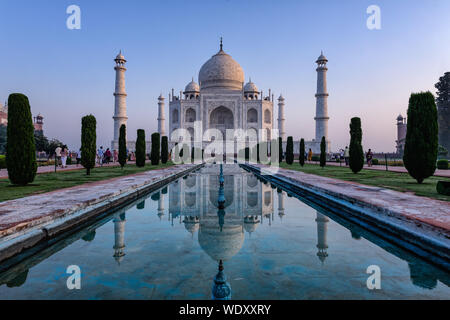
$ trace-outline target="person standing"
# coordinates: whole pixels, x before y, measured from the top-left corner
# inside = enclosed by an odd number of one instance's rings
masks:
[[[56,160],[56,166],[59,166],[60,165],[61,157],[61,153],[62,149],[59,145],[55,150],[55,158],[56,156],[55,162]]]
[[[105,160],[106,164],[110,164],[109,163],[111,160],[111,153],[109,148],[108,147],[105,153]]]
[[[349,150],[348,146],[346,146],[344,152],[344,157],[346,166],[350,165],[349,164],[349,159],[350,157]]]
[[[313,153],[311,149],[309,149],[308,154],[308,158],[307,159],[308,161],[312,161],[312,159]]]
[[[78,167],[81,162],[81,148],[80,148],[77,153],[76,156],[76,166]]]
[[[114,163],[118,162],[118,153],[116,149],[114,149],[113,152],[113,161]]]
[[[371,150],[372,149],[369,149],[366,155],[367,163],[370,168],[372,165],[373,154]]]
[[[103,148],[101,145],[100,147],[97,151],[97,156],[98,164],[103,165],[103,159],[104,153]]]
[[[64,146],[60,154],[61,156],[61,164],[62,162],[61,166],[62,168],[66,168],[67,167],[66,165],[68,154],[68,150],[66,146]]]

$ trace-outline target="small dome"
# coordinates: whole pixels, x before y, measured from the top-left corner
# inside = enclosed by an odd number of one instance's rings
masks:
[[[323,55],[323,52],[321,52],[321,54],[318,58],[316,62],[328,62],[327,58]]]
[[[185,91],[186,93],[191,92],[199,92],[200,90],[200,88],[198,84],[192,79],[192,81],[185,87]]]
[[[120,60],[126,61],[124,57],[121,52],[121,50],[117,56],[116,55],[115,61]]]
[[[400,113],[399,116],[397,118],[398,121],[402,121],[404,119],[402,115]]]
[[[160,96],[159,95],[158,100],[164,100],[164,98],[161,93]]]
[[[209,88],[222,88],[236,90],[242,90],[242,86],[244,82],[244,73],[239,63],[221,49],[221,50],[204,64],[201,68],[199,74],[199,81],[202,89]]]
[[[257,87],[251,80],[251,78],[248,83],[244,86],[244,92],[253,93],[257,93],[259,92]]]
[[[282,95],[281,93],[278,99],[280,101],[284,101],[285,100],[283,96]]]

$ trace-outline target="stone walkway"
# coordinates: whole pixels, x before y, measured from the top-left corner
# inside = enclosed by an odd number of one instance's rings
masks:
[[[187,164],[185,165],[179,165],[157,170],[153,170],[145,172],[127,176],[85,184],[69,188],[62,189],[47,193],[13,200],[0,203],[0,242],[3,237],[54,221],[56,219],[62,218],[80,210],[107,200],[112,200],[116,197],[126,194],[133,194],[140,188],[157,183],[170,177],[187,171],[196,167],[197,165]]]

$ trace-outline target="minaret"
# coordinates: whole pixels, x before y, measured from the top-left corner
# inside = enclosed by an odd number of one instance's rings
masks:
[[[325,137],[327,144],[327,152],[329,152],[330,148],[328,136],[328,106],[327,102],[329,94],[327,92],[327,80],[326,76],[328,69],[326,65],[328,61],[322,52],[317,61],[318,67],[316,70],[317,72],[317,83],[316,104],[316,117],[314,118],[316,122],[316,129],[315,140],[317,143],[321,142],[322,137]]]
[[[397,139],[396,143],[398,145],[396,146],[398,155],[399,154],[403,154],[404,144],[406,137],[407,129],[407,125],[406,118],[405,118],[400,114],[397,118]]]
[[[165,136],[165,125],[164,106],[164,98],[161,93],[158,99],[158,131],[161,137]]]
[[[327,224],[329,220],[326,216],[318,212],[317,213],[316,221],[317,225],[317,232],[318,242],[317,246],[318,250],[317,255],[322,263],[323,263],[328,255],[327,251],[328,247],[327,242]]]
[[[114,121],[114,139],[112,145],[112,149],[118,149],[118,144],[120,128],[122,124],[127,125],[126,102],[127,95],[125,89],[125,72],[126,70],[125,65],[126,61],[120,50],[120,52],[114,60],[116,64],[114,68],[116,72],[115,90],[114,94],[115,98],[115,112],[113,117]]]
[[[280,97],[278,99],[278,123],[279,137],[281,137],[283,142],[284,141],[286,140],[285,125],[284,126],[285,121],[284,112],[285,100],[281,94]]]
[[[158,200],[158,210],[157,208],[158,213],[158,217],[161,219],[164,214],[164,194],[161,192],[160,191],[160,196]]]
[[[118,263],[120,264],[125,254],[124,251],[125,246],[124,242],[125,224],[126,220],[125,219],[125,212],[123,212],[123,213],[119,215],[113,220],[114,224],[115,243],[113,248],[114,250],[114,254],[113,256]]]
[[[278,193],[278,214],[281,220],[284,215],[285,215],[284,210],[284,196],[282,191]]]

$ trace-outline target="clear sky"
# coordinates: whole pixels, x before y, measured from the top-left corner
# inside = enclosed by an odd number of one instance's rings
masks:
[[[114,85],[114,58],[121,48],[128,62],[126,77],[129,138],[134,139],[138,128],[144,128],[148,136],[157,129],[157,98],[161,92],[166,96],[173,86],[178,93],[194,76],[197,80],[199,69],[218,49],[220,35],[224,37],[224,50],[243,66],[246,79],[250,78],[266,93],[270,87],[277,97],[281,92],[286,99],[286,127],[288,135],[309,140],[314,137],[314,126],[316,79],[315,62],[322,49],[329,60],[328,82],[329,98],[329,132],[333,151],[348,144],[350,117],[362,117],[364,147],[382,151],[394,151],[396,135],[395,119],[399,113],[405,114],[411,92],[431,90],[435,94],[434,85],[445,72],[450,71],[450,0],[349,0],[311,1],[289,0],[272,1],[254,0],[129,1],[73,0],[0,0],[0,101],[5,101],[10,93],[21,92],[29,97],[33,114],[42,113],[45,118],[45,134],[50,138],[58,138],[74,149],[80,145],[81,116],[91,113],[96,116],[98,143],[109,146],[113,135]],[[66,9],[71,3],[81,7],[81,30],[68,30]],[[369,30],[366,25],[368,6],[373,4],[381,7],[381,30]]]

